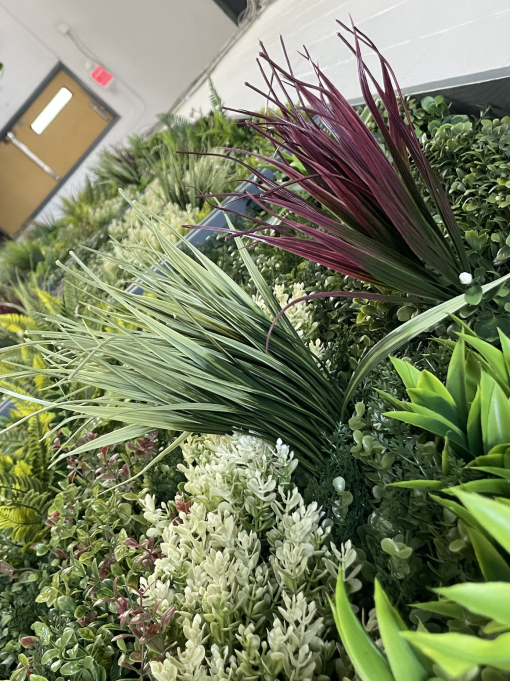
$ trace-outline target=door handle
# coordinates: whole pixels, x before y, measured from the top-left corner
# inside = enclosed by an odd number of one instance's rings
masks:
[[[8,132],[6,136],[7,140],[11,143],[31,160],[39,167],[45,172],[53,177],[58,182],[61,178],[56,172],[41,159],[24,144],[17,139],[13,132]]]

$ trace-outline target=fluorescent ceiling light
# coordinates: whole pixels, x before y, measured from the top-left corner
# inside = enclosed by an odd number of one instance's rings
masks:
[[[63,87],[58,92],[37,117],[31,125],[31,127],[37,134],[41,134],[55,118],[70,100],[72,97],[72,93],[67,88]]]

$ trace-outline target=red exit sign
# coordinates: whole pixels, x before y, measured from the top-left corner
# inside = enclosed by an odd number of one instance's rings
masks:
[[[92,79],[98,83],[101,87],[105,88],[109,86],[113,79],[113,76],[101,66],[98,65],[91,74]]]

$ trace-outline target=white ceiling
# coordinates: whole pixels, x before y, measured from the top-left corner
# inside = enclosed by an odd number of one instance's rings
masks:
[[[102,144],[117,143],[130,133],[148,128],[156,121],[155,114],[166,110],[211,60],[235,31],[235,25],[212,0],[69,0],[0,0],[0,59],[5,65],[5,73],[0,83],[0,129],[22,104],[59,60],[94,90],[122,117]],[[87,60],[68,37],[59,33],[58,26],[65,22],[77,37],[105,68],[115,75],[113,86],[105,91],[95,84],[85,66]],[[72,177],[72,187],[83,180],[83,168]]]

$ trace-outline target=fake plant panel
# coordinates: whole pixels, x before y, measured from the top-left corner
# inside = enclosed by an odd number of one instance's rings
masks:
[[[507,603],[508,555],[510,340],[493,325],[505,306],[504,231],[495,226],[505,208],[503,195],[490,202],[490,226],[456,198],[465,188],[486,186],[477,172],[455,185],[445,155],[472,132],[466,120],[450,120],[441,100],[406,107],[390,68],[366,36],[354,28],[350,33],[367,107],[362,119],[317,67],[318,86],[303,83],[267,55],[269,98],[281,110],[258,115],[237,133],[218,112],[192,126],[169,115],[167,131],[151,140],[131,140],[129,153],[106,157],[99,180],[135,185],[118,206],[146,187],[144,206],[136,204],[113,227],[105,259],[100,252],[62,268],[75,283],[79,304],[56,306],[21,346],[4,351],[5,374],[19,386],[38,379],[40,392],[24,391],[30,409],[58,410],[53,466],[39,465],[49,508],[37,518],[38,534],[24,544],[2,534],[1,574],[36,585],[39,621],[19,640],[13,609],[22,601],[10,587],[2,596],[2,659],[13,673],[12,681],[72,678],[78,681],[104,681],[133,678],[166,681],[268,679],[283,681],[507,681],[509,676]],[[222,141],[238,159],[235,142],[259,135],[281,152],[278,161],[263,152],[252,166],[270,161],[278,173],[256,201],[278,220],[253,219],[253,229],[229,234],[254,239],[264,278],[254,265],[248,248],[239,249],[234,278],[195,248],[176,248],[182,221],[197,221],[203,200],[188,186],[205,177],[214,193],[230,174],[231,161],[206,178],[217,158],[193,159],[177,155],[181,141],[187,151],[213,149]],[[378,105],[367,90],[371,76],[361,56],[362,46],[376,50],[384,77]],[[506,122],[481,126],[492,153]],[[453,212],[426,156],[439,168],[455,202]],[[342,407],[357,399],[355,416],[342,424]],[[415,126],[429,122],[423,154]],[[382,360],[402,348],[407,359],[393,358],[396,374]],[[136,279],[145,295],[130,294],[123,284]],[[434,341],[412,338],[435,324]],[[97,217],[98,225],[116,201],[111,195]],[[32,368],[18,359],[22,353],[40,358]],[[457,335],[446,325],[460,309]],[[264,249],[272,244],[288,251],[281,257]],[[464,173],[465,147],[455,167]],[[32,434],[32,445],[52,447]],[[296,97],[279,95],[290,84]],[[337,599],[330,608],[338,572]],[[397,409],[385,412],[384,399]]]

